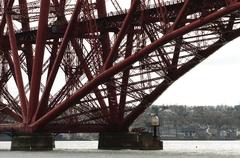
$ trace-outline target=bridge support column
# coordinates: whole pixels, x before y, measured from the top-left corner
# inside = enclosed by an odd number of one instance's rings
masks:
[[[40,133],[35,133],[31,134],[27,133],[14,133],[12,137],[11,148],[12,151],[44,151],[53,150],[53,148],[55,147],[54,136],[53,138],[52,134]]]
[[[151,133],[136,133],[122,132],[124,133],[118,132],[113,132],[109,133],[100,133],[99,136],[99,142],[98,147],[99,149],[112,150],[124,149],[143,150],[162,150],[163,148],[163,143],[160,139],[159,137],[153,137]]]

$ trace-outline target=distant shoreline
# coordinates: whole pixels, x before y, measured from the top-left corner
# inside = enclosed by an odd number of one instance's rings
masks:
[[[160,139],[163,141],[240,141],[240,139]],[[88,139],[90,140],[82,139],[57,139],[54,141],[98,141],[98,139]],[[7,141],[11,141],[11,139],[0,138],[0,142]]]

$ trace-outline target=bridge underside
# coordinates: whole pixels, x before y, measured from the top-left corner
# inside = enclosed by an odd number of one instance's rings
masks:
[[[210,0],[176,0],[169,2],[165,2],[157,0],[133,0],[126,3],[116,0],[107,1],[103,0],[80,0],[72,1],[60,0],[22,1],[4,0],[0,9],[0,132],[24,132],[28,133],[43,132],[47,133],[92,132],[126,132],[136,118],[158,98],[172,83],[227,43],[240,35],[240,2],[232,0],[220,0],[216,1]]]

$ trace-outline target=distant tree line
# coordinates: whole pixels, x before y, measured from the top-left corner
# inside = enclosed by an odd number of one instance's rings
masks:
[[[207,127],[208,126],[216,129],[219,131],[224,128],[231,129],[240,129],[240,105],[232,106],[221,105],[219,106],[192,106],[176,105],[160,106],[154,105],[148,109],[136,120],[132,126],[132,128],[136,128],[141,127],[146,128],[150,128],[150,119],[153,114],[158,116],[160,120],[160,126],[167,122],[171,122],[172,125],[180,127],[192,125],[196,124],[203,127]]]

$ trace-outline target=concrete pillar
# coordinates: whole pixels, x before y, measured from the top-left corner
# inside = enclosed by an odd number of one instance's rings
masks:
[[[11,148],[12,151],[44,151],[53,150],[53,148],[55,147],[54,136],[53,138],[52,134],[40,133],[35,133],[31,134],[27,133],[14,133],[12,137]]]

